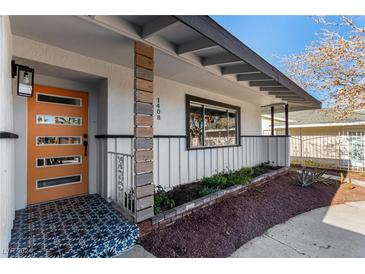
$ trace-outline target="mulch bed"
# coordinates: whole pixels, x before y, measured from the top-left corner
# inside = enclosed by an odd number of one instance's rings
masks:
[[[194,182],[196,183],[191,183],[182,185],[177,187],[175,187],[171,190],[167,192],[169,196],[174,198],[175,204],[177,206],[181,205],[185,203],[199,198],[202,195],[199,195],[199,190],[200,192],[203,188],[202,184],[198,183]],[[167,210],[170,208],[162,208],[162,210]]]
[[[253,188],[242,194],[217,204],[197,211],[192,214],[177,221],[172,225],[164,229],[152,233],[141,239],[141,245],[147,250],[158,257],[227,257],[245,243],[254,238],[261,235],[268,229],[297,215],[320,207],[352,201],[365,200],[365,188],[356,186],[352,189],[348,189],[345,184],[341,186],[318,184],[305,188],[295,185],[296,176],[293,172],[269,182],[259,187]]]
[[[191,201],[199,198],[202,197],[199,193],[204,187],[201,183],[200,181],[196,182],[195,182],[178,186],[175,187],[167,192],[167,195],[174,200],[175,204],[175,206],[178,206]],[[270,171],[276,170],[281,168],[281,166],[263,166],[265,167],[261,167],[260,173],[255,175],[258,176],[265,173],[266,173]],[[171,208],[166,205],[162,205],[161,208],[162,211],[165,211]]]

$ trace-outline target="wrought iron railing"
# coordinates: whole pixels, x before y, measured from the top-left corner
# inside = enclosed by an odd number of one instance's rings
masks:
[[[337,169],[346,170],[365,171],[365,136],[359,132],[351,132],[347,134],[332,135],[290,136],[290,156],[291,164]]]
[[[108,199],[116,203],[124,211],[132,217],[136,216],[135,215],[135,208],[136,202],[134,181],[133,170],[133,155],[128,154],[109,151],[108,153],[109,157],[110,169],[109,167],[110,175],[108,196]]]

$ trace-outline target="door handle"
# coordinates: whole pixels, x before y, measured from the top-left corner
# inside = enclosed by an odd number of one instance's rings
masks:
[[[84,140],[86,141],[83,141],[84,149],[84,156],[87,156],[88,145],[88,141]]]

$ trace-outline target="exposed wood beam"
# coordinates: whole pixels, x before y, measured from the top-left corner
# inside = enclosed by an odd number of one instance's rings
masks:
[[[234,62],[241,61],[240,59],[229,53],[221,53],[223,54],[219,54],[212,56],[204,58],[203,57],[202,65],[205,66],[215,65],[229,63]]]
[[[280,99],[285,100],[302,101],[305,101],[305,99],[298,97],[280,97]]]
[[[294,103],[298,104],[302,104],[305,103],[305,100],[283,100],[289,102],[292,104],[296,104]]]
[[[244,73],[259,72],[257,69],[252,66],[248,64],[241,64],[243,65],[238,65],[223,67],[221,68],[222,74],[222,75],[235,74]]]
[[[177,22],[179,21],[174,17],[170,16],[159,16],[159,17],[151,22],[147,23],[143,28],[141,37],[145,39],[155,34],[164,29]]]
[[[289,89],[285,87],[260,87],[260,91],[289,91]]]
[[[270,87],[281,86],[281,84],[276,81],[272,80],[268,81],[251,81],[249,82],[249,86],[254,87]]]
[[[266,75],[262,73],[252,73],[248,74],[241,74],[237,75],[237,81],[242,81],[259,80],[271,80],[271,78]]]
[[[178,54],[182,54],[195,51],[204,49],[218,46],[217,44],[208,39],[204,37],[198,39],[179,45],[178,45],[176,53]]]
[[[275,95],[276,97],[281,98],[303,98],[297,95]]]
[[[292,92],[282,91],[269,91],[268,94],[270,95],[274,95],[274,96],[278,95],[289,96],[296,96],[298,95]]]
[[[281,72],[258,55],[245,45],[238,39],[217,23],[211,17],[207,16],[185,15],[175,15],[179,20],[196,31],[203,34],[208,38],[215,42],[223,48],[245,61],[248,64],[250,64],[258,70],[276,80],[284,86],[300,96],[307,99],[308,104],[320,108],[321,104],[322,103],[307,93],[294,82]]]

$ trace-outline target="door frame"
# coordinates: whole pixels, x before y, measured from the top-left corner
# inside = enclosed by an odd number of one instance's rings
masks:
[[[30,115],[29,102],[30,98],[27,98],[26,107],[27,105],[26,112],[26,151],[26,185],[27,189],[26,198],[26,204],[28,205],[41,203],[45,203],[52,200],[64,199],[69,197],[83,195],[89,193],[89,181],[90,169],[89,165],[90,145],[88,146],[87,157],[85,157],[83,153],[78,153],[67,155],[68,156],[75,156],[81,155],[80,163],[74,165],[80,165],[82,169],[79,174],[69,174],[62,176],[48,176],[44,179],[54,179],[59,177],[63,177],[80,175],[80,182],[68,183],[66,185],[41,187],[46,190],[51,189],[56,189],[59,187],[66,187],[77,184],[84,183],[82,193],[77,193],[53,199],[49,199],[33,203],[30,199],[29,164],[35,164],[29,161],[30,158],[29,153],[31,148],[30,143],[31,141],[36,142],[37,138],[43,135],[35,135],[35,139],[30,140],[31,136],[29,136],[29,123]],[[36,89],[47,89],[56,92],[58,91],[73,92],[81,93],[84,97],[80,103],[80,108],[86,108],[85,113],[86,120],[83,118],[80,125],[86,127],[87,141],[90,139],[90,92],[73,89],[50,86],[40,84],[36,84],[35,87],[34,97],[35,103],[39,103],[37,94],[52,94],[52,92],[47,92],[42,90],[38,91]],[[83,142],[85,139],[83,134],[77,134],[74,136],[80,137],[80,145],[83,151],[84,149]],[[44,104],[52,104],[60,106],[64,105],[64,104],[48,102]],[[64,96],[56,93],[58,97],[75,98],[71,96]],[[50,134],[49,136],[63,137],[60,134]],[[73,146],[73,144],[61,144],[58,146]],[[53,146],[57,148],[57,145],[49,145],[51,150]],[[32,190],[37,190],[38,188],[36,184]],[[37,170],[40,170],[44,167],[36,167]],[[43,158],[52,157],[52,155],[48,156],[44,156]],[[35,182],[42,179],[43,178],[38,178]],[[73,136],[66,134],[63,136]],[[81,166],[86,164],[86,167]],[[68,116],[72,118],[72,115]],[[58,157],[55,154],[54,157]],[[35,161],[38,158],[34,158]],[[71,166],[66,164],[65,166]],[[84,99],[85,96],[86,102]]]

